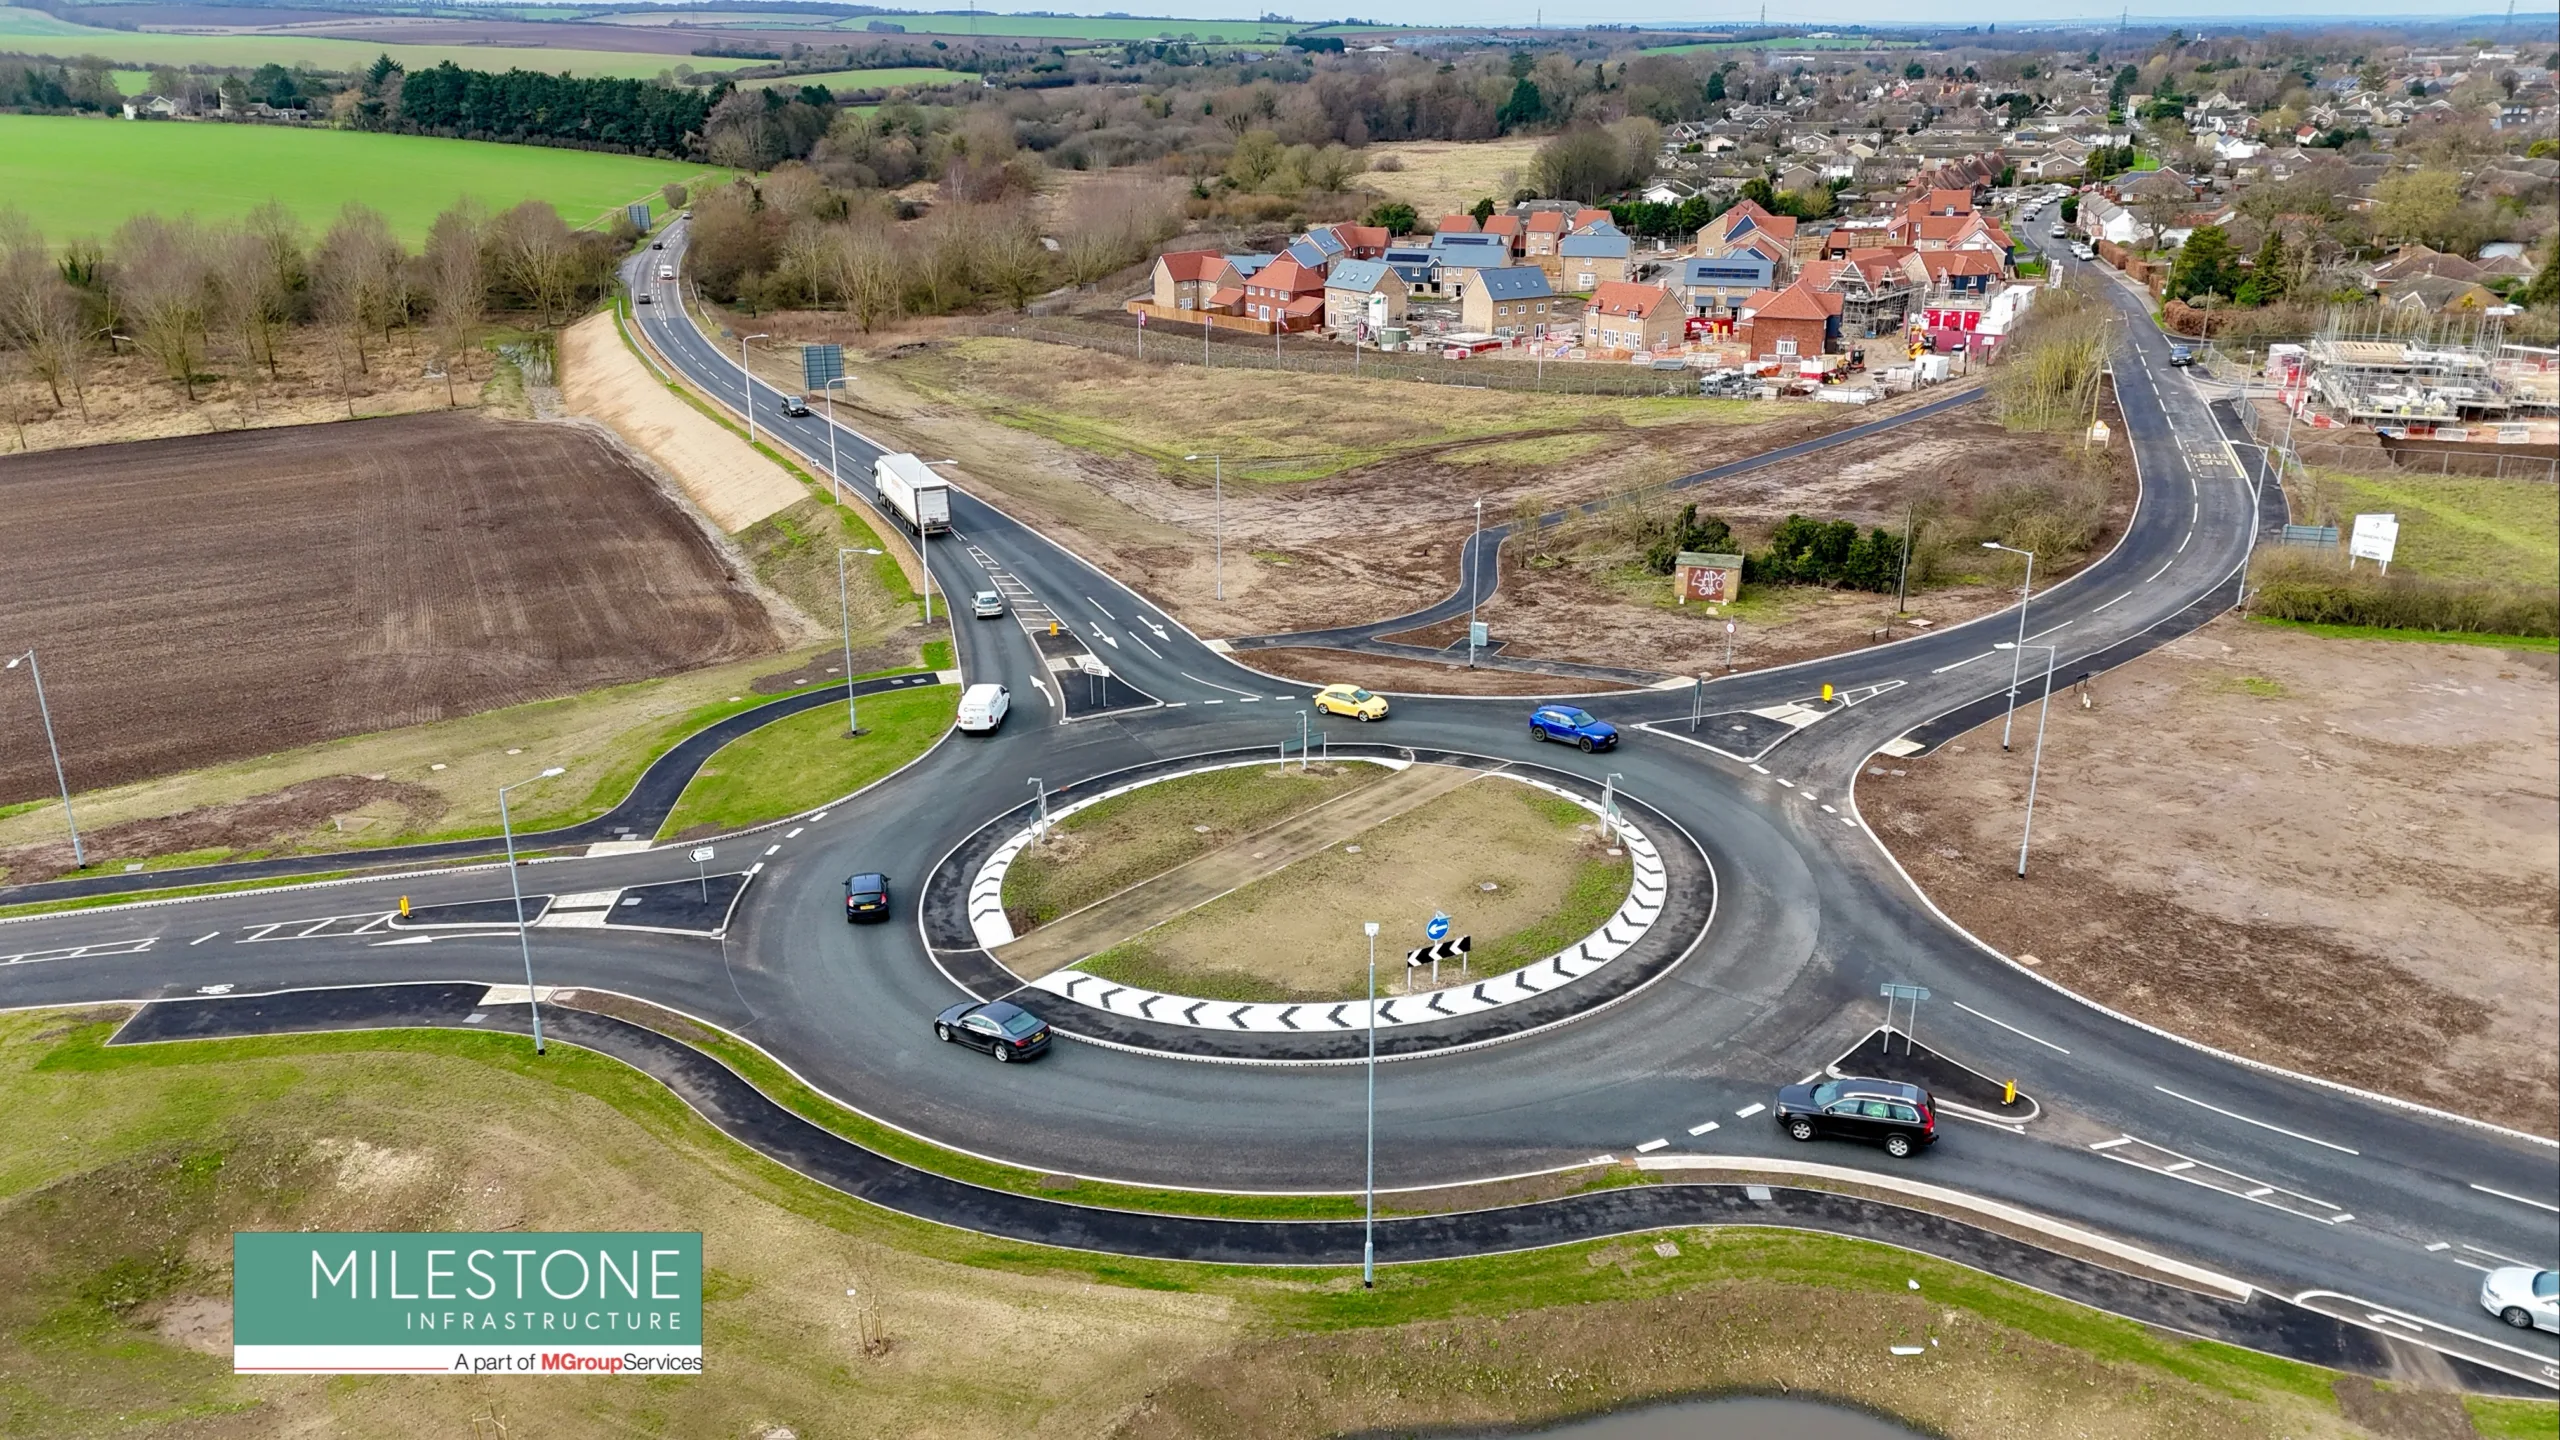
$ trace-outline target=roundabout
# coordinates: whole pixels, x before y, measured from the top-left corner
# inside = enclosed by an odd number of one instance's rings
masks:
[[[539,995],[562,1005],[551,1034],[641,1068],[728,1133],[784,1165],[896,1212],[1025,1242],[1207,1262],[1343,1265],[1353,1261],[1366,1120],[1361,1074],[1373,1017],[1381,1059],[1374,1113],[1381,1194],[1538,1178],[1553,1190],[1381,1226],[1378,1259],[1390,1265],[1490,1254],[1674,1224],[1831,1228],[1946,1256],[2157,1324],[2359,1369],[2450,1363],[2466,1384],[2553,1385],[2560,1362],[2544,1339],[2483,1335],[2451,1246],[2539,1256],[2560,1246],[2560,1164],[2538,1138],[2255,1065],[2088,1004],[1942,922],[1866,831],[1855,784],[1870,756],[1924,749],[2009,704],[2000,639],[2050,639],[2064,673],[2116,664],[2224,612],[2263,512],[2216,416],[2137,323],[2119,338],[2114,373],[2144,490],[2117,550],[2010,613],[1802,665],[1582,699],[1625,740],[1599,756],[1526,738],[1523,701],[1398,696],[1384,722],[1329,720],[1331,762],[1398,775],[1437,766],[1593,812],[1614,801],[1626,886],[1598,923],[1496,975],[1368,1000],[1340,987],[1367,919],[1407,927],[1381,937],[1380,963],[1396,972],[1421,914],[1377,914],[1367,892],[1311,894],[1289,933],[1329,935],[1325,971],[1243,970],[1321,999],[1231,999],[1144,984],[1107,953],[1140,924],[1010,969],[1006,953],[1168,865],[1015,929],[1005,891],[1040,819],[1218,768],[1273,767],[1312,689],[1237,664],[1263,636],[1213,643],[982,496],[952,491],[954,540],[930,547],[937,588],[965,596],[997,574],[1059,619],[1037,633],[1009,618],[957,626],[959,669],[1019,696],[1001,733],[946,739],[908,768],[807,814],[713,842],[746,869],[716,932],[677,934],[485,919],[511,885],[490,866],[22,918],[0,926],[0,1005],[142,1004],[123,1040],[430,1024],[520,1034]],[[1766,1116],[1776,1089],[1823,1070],[1878,1028],[1884,986],[1928,993],[1915,1028],[1938,1054],[2036,1095],[2034,1127],[1958,1120],[1909,1161],[1832,1146],[1819,1163],[1869,1191],[1923,1185],[2152,1256],[2119,1264],[1901,1206],[1731,1178],[1807,1173],[1806,1153]],[[669,366],[809,458],[843,445],[858,476],[883,447],[743,384],[717,343],[663,304],[639,324]],[[932,1019],[959,999],[1014,999],[1066,1037],[1034,1066],[995,1065],[934,1040]],[[523,888],[569,898],[697,881],[684,849],[543,856]],[[893,877],[899,924],[847,926],[842,882],[867,871]],[[1448,615],[1492,591],[1503,526],[1466,545]],[[577,1008],[548,987],[640,1001],[676,1019],[656,1030]],[[411,907],[462,906],[458,928],[391,933],[390,918]],[[1037,1193],[1044,1178],[1117,1189],[1110,1205],[1077,1206]],[[1323,1200],[1325,1222],[1211,1220]]]
[[[1567,944],[1491,975],[1455,977],[1419,989],[1401,950],[1389,949],[1385,964],[1408,974],[1373,999],[1358,992],[1265,1002],[1217,999],[1135,984],[1086,968],[1092,954],[1028,977],[1007,963],[1019,940],[1004,905],[1006,879],[1047,830],[1070,830],[1081,811],[1192,777],[1272,768],[1267,757],[1197,756],[1100,777],[1063,804],[1017,809],[982,827],[947,855],[927,882],[919,925],[936,965],[974,997],[1040,1005],[1058,1033],[1069,1038],[1188,1059],[1265,1064],[1345,1064],[1367,1058],[1373,1029],[1379,1059],[1405,1059],[1499,1043],[1569,1023],[1637,993],[1672,971],[1703,939],[1716,911],[1714,869],[1691,839],[1660,811],[1561,771],[1465,753],[1344,745],[1333,764],[1376,767],[1393,775],[1440,772],[1474,784],[1515,785],[1573,808],[1623,867],[1624,892],[1600,922]],[[1281,903],[1346,917],[1393,884],[1380,874],[1359,890],[1282,897]],[[1288,885],[1293,865],[1275,865],[1252,887],[1211,897],[1213,907],[1270,884]],[[1215,854],[1152,877],[1095,909],[1223,857]],[[1308,862],[1359,848],[1356,835],[1296,863]],[[1237,843],[1278,846],[1257,835]]]

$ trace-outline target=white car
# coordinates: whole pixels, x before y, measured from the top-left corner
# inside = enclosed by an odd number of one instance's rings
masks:
[[[1005,612],[1004,601],[1000,592],[988,590],[974,592],[973,601],[973,613],[976,618],[987,619],[1002,617]]]
[[[993,683],[980,683],[967,687],[958,705],[957,727],[965,733],[992,734],[1002,723],[1010,708],[1009,692],[1004,685]]]
[[[2479,1297],[2484,1308],[2517,1329],[2539,1328],[2548,1331],[2560,1331],[2560,1271],[2524,1266],[2506,1266],[2489,1272],[2483,1279]]]

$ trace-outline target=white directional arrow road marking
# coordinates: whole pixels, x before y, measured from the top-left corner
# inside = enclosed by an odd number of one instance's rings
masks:
[[[1118,641],[1103,629],[1099,623],[1089,622],[1095,636],[1116,649],[1118,648]]]

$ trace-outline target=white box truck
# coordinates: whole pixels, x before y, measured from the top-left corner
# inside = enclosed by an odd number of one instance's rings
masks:
[[[916,534],[949,531],[951,514],[948,484],[915,455],[908,453],[890,453],[881,455],[875,462],[875,485],[880,496]]]

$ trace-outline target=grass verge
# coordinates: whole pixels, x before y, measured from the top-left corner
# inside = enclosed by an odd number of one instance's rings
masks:
[[[855,705],[864,733],[848,738],[844,708],[834,704],[818,706],[743,735],[713,754],[688,785],[659,831],[661,839],[697,830],[729,830],[781,818],[850,793],[899,768],[931,747],[949,727],[956,712],[958,686],[925,686],[857,698]]]
[[[2261,616],[2252,618],[2258,624],[2301,631],[2330,638],[2457,644],[2560,654],[2560,636],[2505,635],[2437,630],[2413,630],[2376,626],[2297,621]]]
[[[990,1239],[906,1219],[823,1188],[732,1144],[644,1075],[570,1046],[537,1061],[517,1037],[402,1031],[104,1049],[111,1018],[53,1013],[0,1019],[0,1299],[0,1356],[11,1428],[42,1434],[246,1435],[345,1429],[385,1435],[452,1435],[501,1412],[511,1433],[854,1434],[1089,1433],[1098,1437],[1294,1437],[1437,1424],[1551,1420],[1665,1396],[1786,1387],[1873,1406],[1951,1435],[2356,1435],[2331,1398],[2331,1372],[2177,1337],[1891,1247],[1780,1230],[1667,1231],[1515,1255],[1381,1270],[1372,1292],[1351,1271],[1250,1269],[1108,1257]],[[227,1236],[236,1229],[698,1228],[706,1232],[706,1357],[719,1383],[568,1387],[516,1380],[234,1377],[221,1334],[182,1323],[230,1295]],[[2492,1435],[2548,1434],[2552,1407],[2488,1401],[2469,1407]],[[951,1387],[961,1373],[1042,1373],[1056,1384]],[[1891,1342],[1927,1346],[1907,1363],[1877,1359]]]

